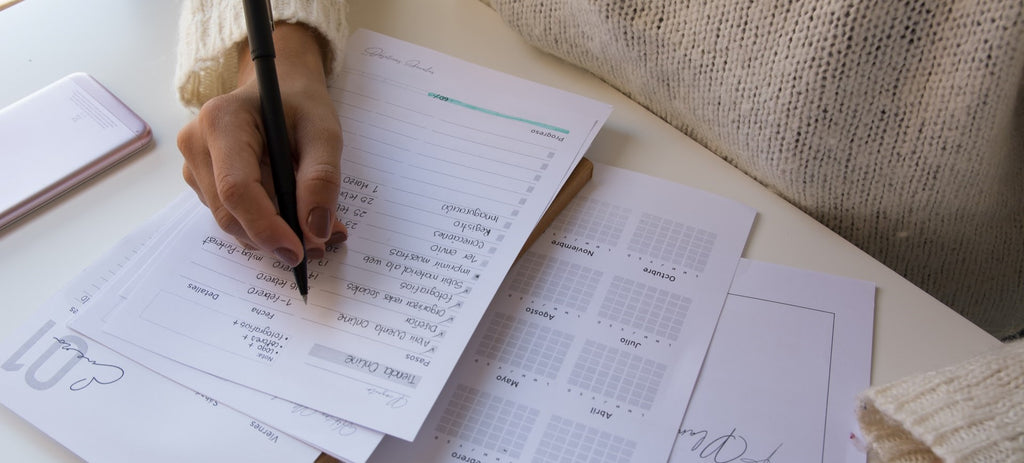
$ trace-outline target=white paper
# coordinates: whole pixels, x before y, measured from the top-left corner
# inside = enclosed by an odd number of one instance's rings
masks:
[[[773,462],[864,462],[867,458],[854,441],[855,430],[855,395],[869,385],[875,287],[872,283],[743,259],[737,272],[676,442],[671,461],[700,463],[730,461]]]
[[[194,367],[302,405],[405,439],[414,438],[476,325],[526,239],[611,110],[607,105],[472,65],[432,51],[362,30],[351,37],[341,87],[332,88],[344,127],[343,184],[338,209],[350,231],[348,242],[310,265],[310,303],[305,307],[293,288],[291,270],[259,254],[241,252],[206,213],[195,214],[163,250],[155,264],[104,328],[111,334]]]
[[[254,462],[313,461],[320,452],[281,433],[269,426],[221,405],[214,400],[170,382],[140,365],[90,340],[83,338],[65,328],[66,321],[80,311],[98,289],[107,284],[160,222],[155,219],[151,224],[128,237],[44,304],[26,323],[0,345],[0,402],[85,460],[108,462],[203,462],[250,461]]]
[[[92,296],[91,305],[74,320],[73,329],[138,362],[174,381],[220,403],[272,426],[278,430],[342,461],[357,463],[365,462],[383,438],[383,434],[330,415],[302,406],[208,374],[136,346],[102,331],[107,316],[117,310],[124,301],[119,295],[119,291],[137,282],[134,276],[145,273],[148,264],[152,263],[152,254],[160,252],[166,241],[181,229],[180,215],[189,215],[205,210],[191,191],[183,194],[175,204],[180,211],[179,215],[164,221],[162,229],[137,253],[135,258],[125,264],[123,269]]]
[[[468,461],[491,462],[527,461],[666,462],[755,214],[748,206],[674,183],[595,163],[594,178],[511,270],[422,431],[413,444],[386,437],[370,461]]]

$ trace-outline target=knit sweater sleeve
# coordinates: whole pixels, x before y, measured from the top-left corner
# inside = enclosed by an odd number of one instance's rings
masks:
[[[237,84],[237,63],[239,50],[247,38],[245,21],[241,3],[210,0],[185,0],[180,19],[175,84],[180,102],[187,107],[197,108],[213,97],[233,90]],[[346,20],[346,4],[344,0],[272,0],[272,12],[275,20],[308,25],[318,32],[326,45],[328,78],[337,73],[341,67],[345,40],[348,34],[348,26]]]
[[[883,462],[929,463],[939,460],[946,462],[1024,462],[1024,340],[1008,344],[959,365],[902,379],[887,385],[873,387],[861,394],[861,405],[858,410],[858,420],[867,441]]]

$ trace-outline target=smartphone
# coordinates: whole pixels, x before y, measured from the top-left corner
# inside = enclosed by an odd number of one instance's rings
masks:
[[[113,94],[87,73],[73,73],[25,97],[0,110],[0,231],[27,214],[145,147],[153,139],[150,126]]]

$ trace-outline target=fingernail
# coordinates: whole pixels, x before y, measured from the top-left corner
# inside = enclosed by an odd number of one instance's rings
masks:
[[[281,248],[277,248],[274,252],[278,259],[287,264],[291,266],[296,266],[299,262],[299,257],[293,252],[289,249],[283,247]]]
[[[318,238],[322,239],[326,239],[330,236],[331,230],[330,213],[328,209],[321,206],[313,208],[309,213],[307,220],[308,229]]]
[[[321,259],[325,254],[325,249],[321,248],[306,249],[306,259],[313,261]]]
[[[347,233],[343,231],[340,231],[333,233],[327,241],[327,243],[331,244],[335,244],[343,242],[347,240]]]

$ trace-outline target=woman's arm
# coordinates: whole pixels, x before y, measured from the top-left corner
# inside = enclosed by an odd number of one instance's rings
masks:
[[[187,3],[182,20],[183,30],[179,45],[179,91],[185,104],[200,103],[201,107],[197,117],[182,129],[178,137],[178,145],[184,157],[183,176],[212,213],[219,226],[245,244],[274,254],[289,265],[296,265],[304,253],[299,240],[277,213],[274,203],[259,114],[259,101],[240,3],[192,1]],[[304,23],[276,22],[274,34],[277,67],[288,128],[296,163],[297,205],[303,229],[307,257],[315,259],[322,256],[326,244],[343,241],[347,232],[336,217],[335,209],[340,183],[341,128],[327,90],[327,78],[333,66],[340,66],[340,38],[320,32],[331,27],[320,16],[315,27]],[[298,12],[286,9],[288,20],[318,13],[314,2],[296,2],[307,9]],[[342,31],[346,28],[342,17],[337,16],[336,29]],[[282,19],[281,5],[274,3],[275,18]]]

